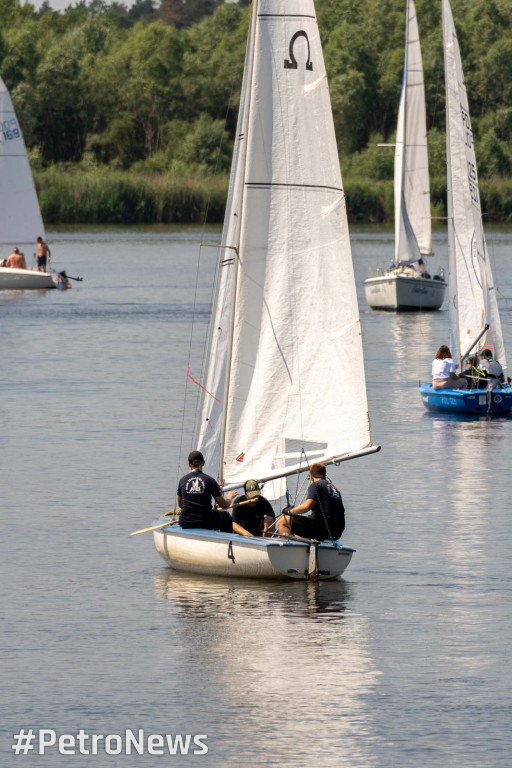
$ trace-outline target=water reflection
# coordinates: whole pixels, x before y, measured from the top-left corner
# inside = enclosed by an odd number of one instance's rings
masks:
[[[264,712],[270,715],[264,728],[275,764],[286,765],[291,741],[296,744],[293,765],[304,765],[309,758],[324,766],[369,766],[375,764],[375,750],[369,746],[378,738],[373,732],[373,716],[368,700],[377,685],[378,677],[370,650],[367,619],[356,613],[353,606],[355,586],[344,581],[312,583],[208,579],[161,569],[155,575],[155,594],[163,609],[171,614],[176,645],[187,647],[187,659],[208,660],[207,664],[187,664],[187,688],[215,690],[215,712],[236,712],[238,738],[243,733],[238,763],[270,764],[255,742],[255,719],[260,721]],[[347,760],[340,758],[340,742]]]

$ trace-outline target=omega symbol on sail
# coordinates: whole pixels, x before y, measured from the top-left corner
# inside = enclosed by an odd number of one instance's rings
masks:
[[[308,52],[306,64],[306,70],[311,71],[313,70],[313,64],[310,59],[310,44],[306,31],[300,30],[294,34],[289,43],[289,59],[284,59],[284,68],[289,69],[298,69],[298,64],[294,54],[294,46],[296,41],[299,37],[303,37],[306,39]]]

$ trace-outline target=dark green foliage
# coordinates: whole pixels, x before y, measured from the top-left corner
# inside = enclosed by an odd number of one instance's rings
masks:
[[[178,201],[176,189],[154,202],[150,185],[144,186],[147,202],[134,201],[132,187],[115,174],[132,168],[137,185],[145,176],[170,172],[177,178],[191,178],[228,169],[235,130],[249,16],[246,0],[240,3],[207,0],[138,0],[128,9],[121,0],[82,0],[61,13],[53,11],[49,0],[38,11],[15,0],[0,0],[0,73],[11,93],[31,156],[42,169],[60,162],[59,179],[70,172],[71,163],[82,169],[109,167],[115,183],[103,178],[110,199],[118,201],[112,209],[106,204],[102,216],[134,216],[138,221],[168,215],[171,197],[181,212],[187,199],[196,218],[205,194],[189,191]],[[392,219],[393,150],[376,144],[394,142],[404,54],[405,1],[399,0],[316,0],[342,169],[351,218]],[[452,0],[468,89],[483,196],[494,216],[510,217],[510,197],[505,179],[512,174],[512,2],[508,0]],[[444,206],[445,146],[444,87],[440,1],[416,0],[425,73],[433,209],[438,215]],[[96,210],[83,190],[79,210]],[[47,212],[55,210],[50,193],[45,191]],[[76,189],[77,177],[72,173],[71,188]],[[71,206],[66,216],[78,215]],[[53,187],[65,192],[61,182]]]

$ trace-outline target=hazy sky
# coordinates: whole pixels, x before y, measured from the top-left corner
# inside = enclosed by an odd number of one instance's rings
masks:
[[[74,5],[76,4],[75,0],[48,0],[53,10],[62,10],[66,9],[70,5]],[[40,8],[44,1],[45,0],[31,0],[31,5],[33,5],[36,9]],[[134,0],[118,0],[128,7],[132,7]]]

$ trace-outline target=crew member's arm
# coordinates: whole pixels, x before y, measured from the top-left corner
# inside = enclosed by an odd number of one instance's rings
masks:
[[[215,497],[215,503],[222,509],[228,509],[231,505],[229,500],[220,495],[220,496]]]
[[[298,514],[312,510],[315,506],[315,500],[310,499],[306,499],[303,503],[299,505],[288,510],[287,514]]]
[[[245,536],[253,537],[253,535],[236,522],[232,522],[233,527],[233,531],[238,534]]]
[[[179,495],[177,495],[177,505],[181,510],[182,504],[182,497]]]

